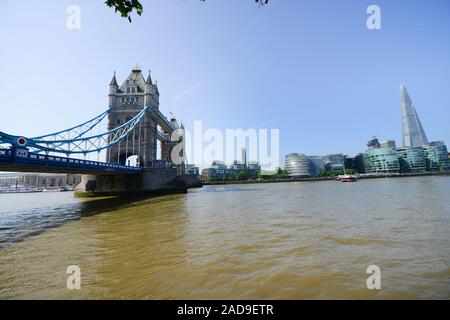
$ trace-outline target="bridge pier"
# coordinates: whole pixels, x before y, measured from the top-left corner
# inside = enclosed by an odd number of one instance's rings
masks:
[[[196,187],[201,187],[201,181],[196,177],[188,175],[178,175],[177,169],[171,168],[145,168],[141,173],[133,174],[110,174],[88,175],[83,175],[81,183],[75,188],[75,195],[80,197],[93,196],[126,195],[153,195],[179,193],[186,193],[189,188]]]

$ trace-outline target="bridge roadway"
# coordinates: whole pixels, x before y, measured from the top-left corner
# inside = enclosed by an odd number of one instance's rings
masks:
[[[107,173],[116,175],[141,173],[142,169],[138,167],[127,166],[118,164],[101,162],[96,161],[76,159],[64,157],[40,154],[29,152],[26,149],[16,148],[10,149],[0,149],[0,171],[19,172],[59,173],[88,174],[98,174]]]

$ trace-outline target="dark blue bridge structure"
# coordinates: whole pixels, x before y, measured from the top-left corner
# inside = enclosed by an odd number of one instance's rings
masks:
[[[100,123],[105,119],[111,110],[106,111],[86,122],[68,129],[41,136],[29,138],[0,132],[0,171],[58,173],[101,174],[109,173],[114,174],[135,174],[140,173],[144,170],[137,164],[133,166],[120,163],[119,159],[114,163],[103,162],[86,159],[87,154],[96,154],[98,160],[101,150],[107,152],[114,146],[128,144],[128,137],[136,136],[141,137],[140,131],[144,117],[149,113],[163,129],[164,133],[158,130],[157,137],[160,141],[170,142],[170,136],[177,128],[156,108],[145,107],[130,120],[111,130],[100,132]],[[170,161],[163,160],[157,160],[150,163],[150,168],[175,168]],[[81,156],[85,159],[75,158]]]
[[[78,159],[29,152],[27,149],[14,147],[10,149],[0,149],[0,171],[8,171],[19,172],[23,171],[28,172],[68,173],[88,174],[97,173],[104,173],[125,174],[138,173],[142,171],[142,168],[132,166],[128,166],[112,163]]]

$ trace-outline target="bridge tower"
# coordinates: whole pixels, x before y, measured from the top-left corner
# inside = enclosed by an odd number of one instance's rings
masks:
[[[161,141],[161,160],[172,161],[171,156],[173,148],[178,144],[178,140],[171,141],[173,137],[171,136],[171,132],[168,132],[164,131],[164,133],[168,135],[169,139],[165,141]],[[180,128],[175,118],[173,116],[170,121],[170,125],[171,124],[173,128],[178,129]]]
[[[148,75],[146,80],[139,65],[135,65],[132,69],[131,73],[120,87],[118,84],[115,73],[110,83],[109,102],[110,112],[108,116],[108,129],[111,130],[123,124],[131,119],[135,116],[147,106],[154,109],[159,109],[159,93],[157,83],[153,84],[150,73]],[[127,138],[111,147],[107,151],[107,162],[115,163],[126,164],[126,159],[135,154],[138,158],[139,167],[148,167],[151,161],[156,160],[157,156],[157,123],[153,117],[152,118],[149,111],[139,125],[135,128],[133,133],[128,135]]]

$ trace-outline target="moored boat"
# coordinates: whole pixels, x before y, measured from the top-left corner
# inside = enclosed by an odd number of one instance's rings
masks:
[[[352,175],[346,174],[344,175],[340,175],[338,178],[339,181],[344,182],[357,182],[357,177],[356,175]]]

